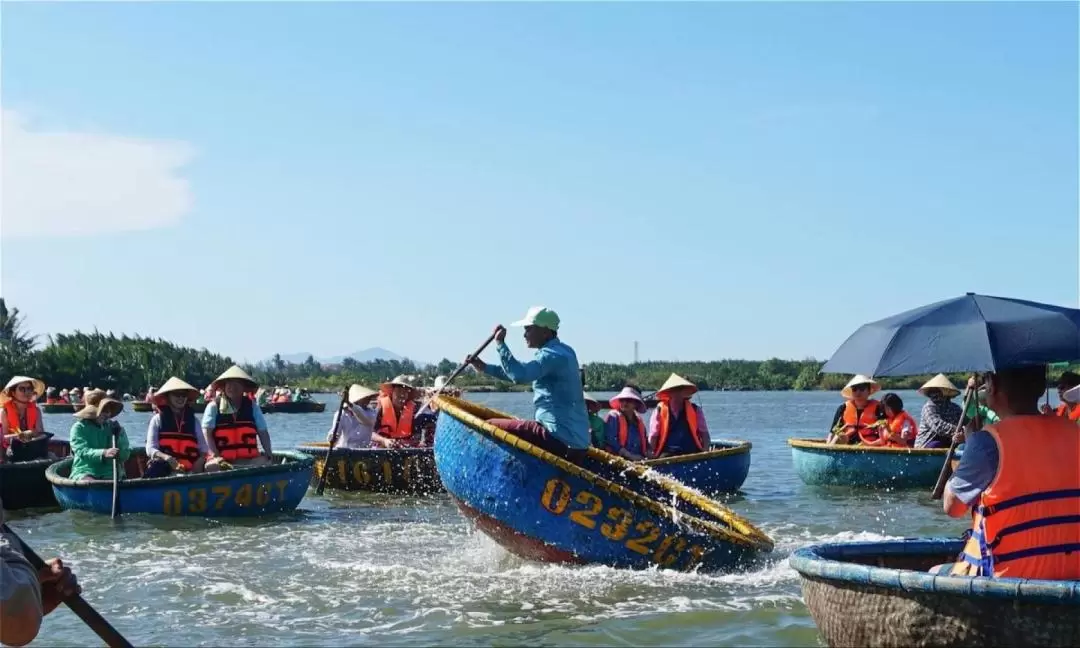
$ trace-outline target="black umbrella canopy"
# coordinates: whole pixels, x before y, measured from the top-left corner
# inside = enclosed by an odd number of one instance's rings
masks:
[[[1080,360],[1080,310],[1016,299],[969,294],[921,307],[862,326],[843,343],[822,369],[822,373],[864,374],[871,376],[898,376],[958,372],[992,372],[1013,367]]]

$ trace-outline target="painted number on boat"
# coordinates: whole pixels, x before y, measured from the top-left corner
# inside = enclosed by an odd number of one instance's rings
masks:
[[[651,561],[669,568],[682,559],[686,559],[685,569],[692,569],[704,556],[704,548],[700,546],[690,546],[686,539],[677,535],[663,535],[656,523],[649,520],[635,522],[633,513],[618,507],[607,508],[606,513],[601,515],[605,508],[603,499],[591,491],[582,490],[573,495],[571,486],[561,478],[551,478],[545,485],[541,498],[541,505],[554,515],[563,515],[570,508],[569,519],[580,526],[593,531],[598,530],[608,540],[622,543],[628,549],[644,556],[649,556]],[[576,506],[570,507],[572,501]]]
[[[356,461],[349,464],[344,458],[336,462],[337,476],[341,483],[346,483],[350,474],[354,482],[363,486],[368,486],[378,479],[384,486],[390,486],[394,484],[394,464],[388,460],[378,462]],[[413,479],[422,476],[418,457],[411,456],[403,459],[400,472],[402,484],[408,485],[412,483]]]
[[[234,490],[233,485],[223,484],[208,488],[174,489],[163,492],[163,512],[167,515],[200,514],[216,511],[223,511],[231,507],[247,508],[253,506],[264,507],[274,499],[281,501],[285,499],[285,491],[288,485],[288,480],[279,480],[273,483],[268,482],[257,485],[250,483],[244,483]]]

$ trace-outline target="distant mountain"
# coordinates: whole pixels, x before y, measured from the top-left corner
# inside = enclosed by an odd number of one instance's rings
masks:
[[[327,357],[315,357],[316,361],[322,364],[340,364],[345,358],[350,357],[361,363],[379,360],[390,360],[403,361],[405,357],[383,348],[374,347],[344,355],[339,355]],[[310,354],[306,352],[286,354],[280,355],[283,361],[296,364],[304,363]],[[416,361],[421,365],[426,363]]]

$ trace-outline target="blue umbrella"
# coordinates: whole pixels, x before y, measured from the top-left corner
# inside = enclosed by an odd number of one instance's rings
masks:
[[[967,293],[963,296],[920,307],[861,327],[844,342],[822,369],[822,373],[864,374],[870,376],[897,376],[955,372],[972,372],[985,373],[1018,366],[1080,360],[1080,310],[1022,300]]]

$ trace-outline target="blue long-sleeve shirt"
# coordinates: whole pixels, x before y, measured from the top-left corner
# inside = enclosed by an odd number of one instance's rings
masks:
[[[553,338],[536,352],[533,360],[524,363],[517,360],[503,341],[496,346],[501,366],[486,364],[485,373],[495,378],[521,384],[532,382],[536,420],[557,439],[573,449],[584,449],[590,447],[590,429],[576,354],[573,349],[557,338]]]

